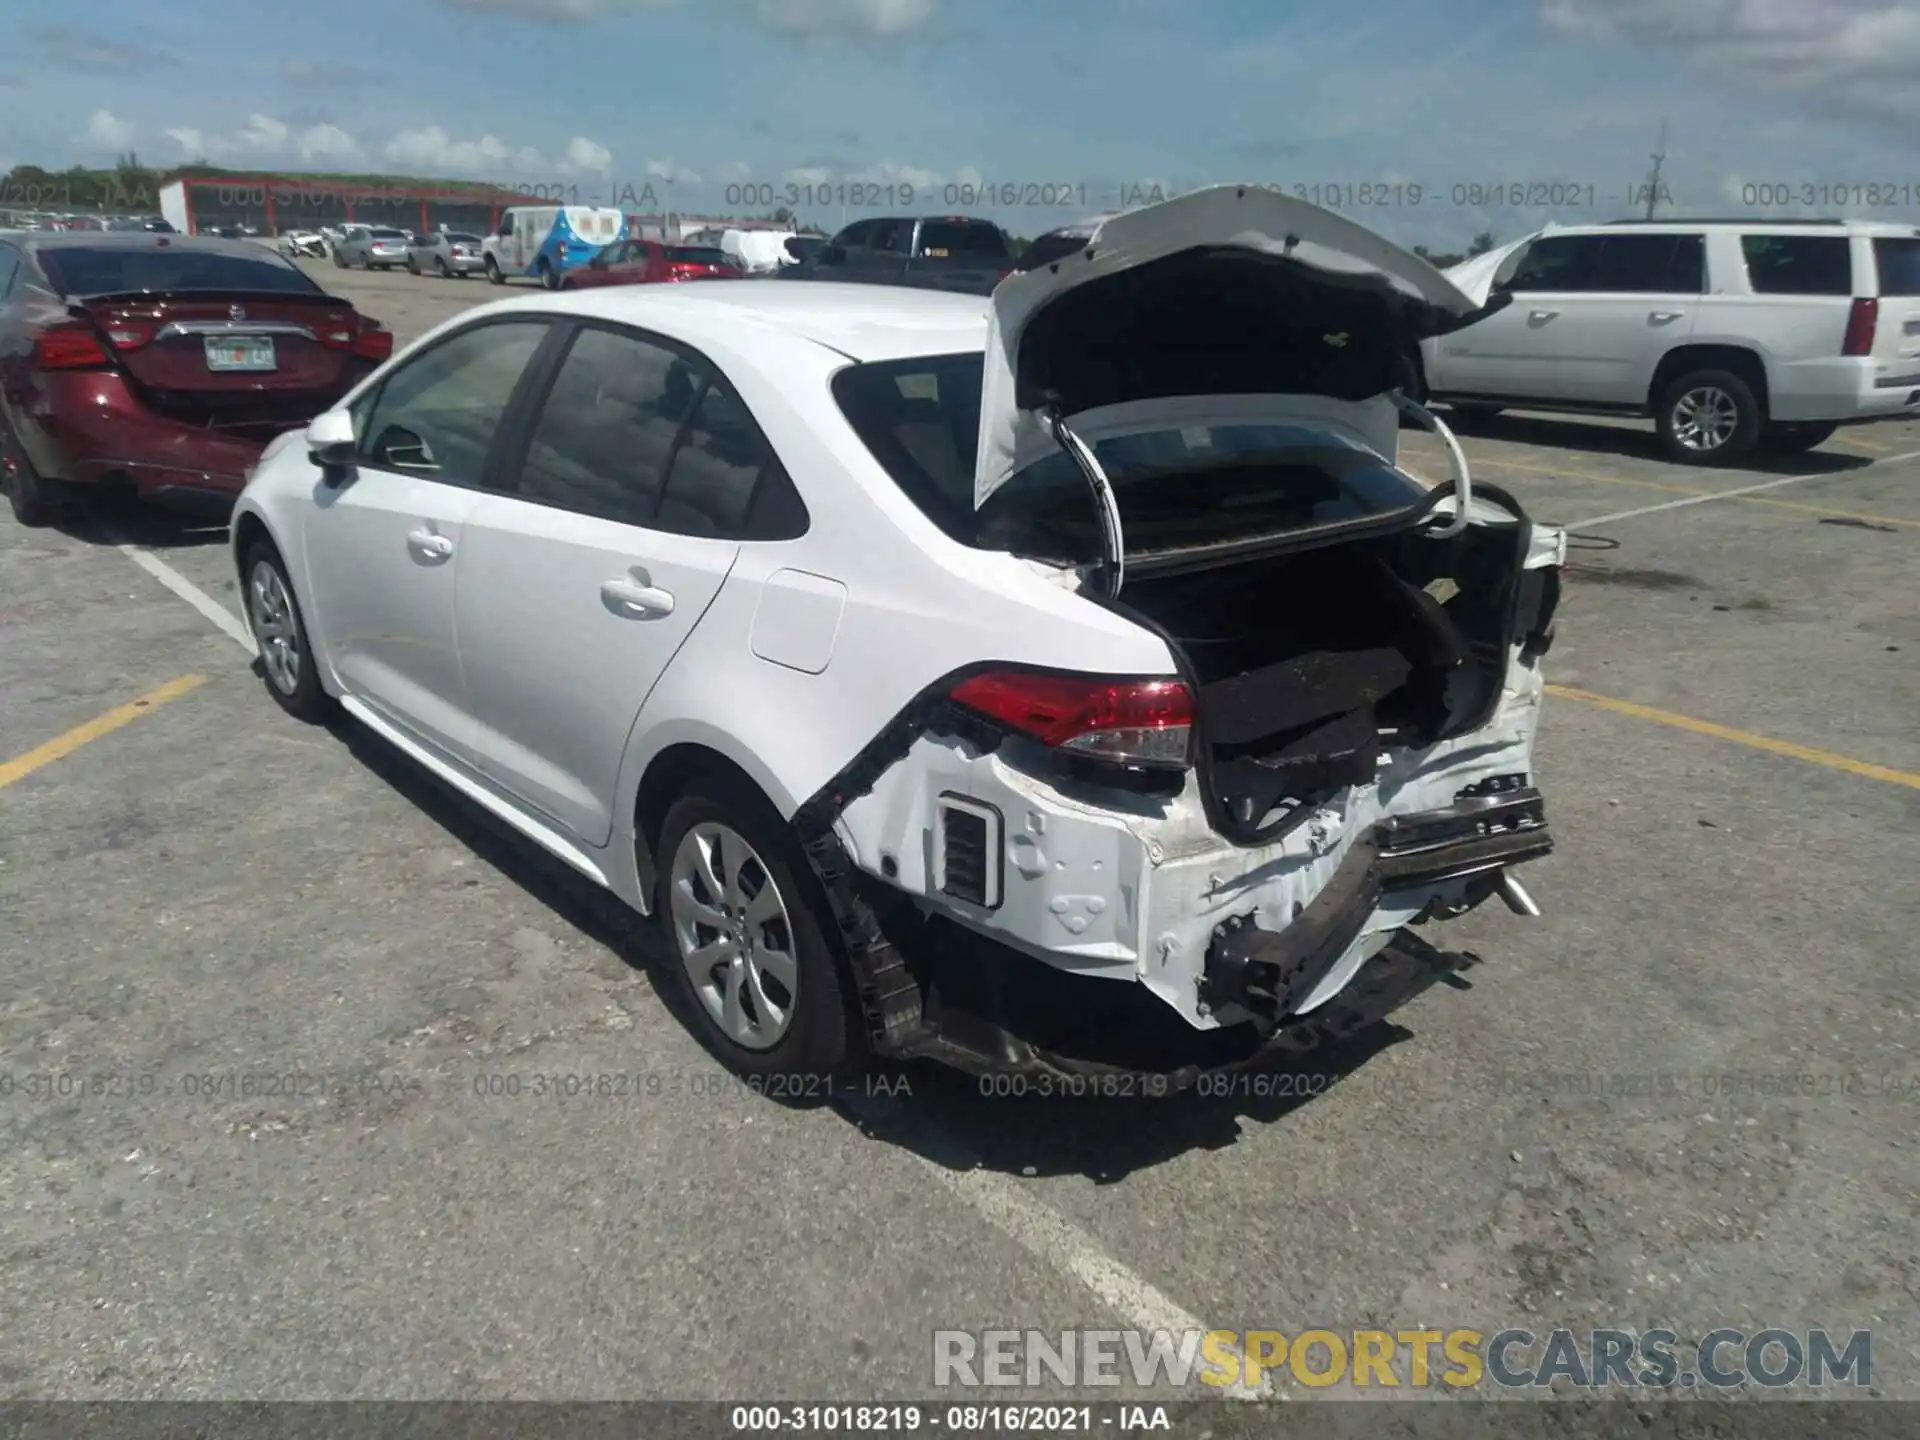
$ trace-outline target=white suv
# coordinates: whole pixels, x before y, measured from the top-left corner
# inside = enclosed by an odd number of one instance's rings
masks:
[[[1920,231],[1911,225],[1855,221],[1660,221],[1549,229],[1453,268],[1448,276],[1470,294],[1508,296],[1510,304],[1472,325],[1421,344],[1424,389],[1470,424],[1506,408],[1652,416],[1667,452],[1684,463],[1733,464],[1759,446],[1778,454],[1810,450],[1849,422],[1920,417]]]

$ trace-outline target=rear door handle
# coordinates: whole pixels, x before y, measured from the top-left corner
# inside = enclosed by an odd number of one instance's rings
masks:
[[[1650,319],[1657,323],[1664,323],[1684,318],[1685,312],[1679,311],[1657,311],[1651,312]]]
[[[448,558],[453,554],[454,544],[450,539],[424,527],[411,530],[407,537],[409,545],[416,553],[424,558],[436,560]]]
[[[629,578],[605,581],[600,588],[603,601],[612,612],[628,618],[650,618],[671,615],[676,601],[670,592],[651,585],[644,570],[634,569]]]

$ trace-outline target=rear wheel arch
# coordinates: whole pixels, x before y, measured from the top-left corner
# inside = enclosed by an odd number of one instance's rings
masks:
[[[1646,399],[1648,413],[1656,413],[1665,392],[1677,379],[1691,372],[1721,370],[1737,375],[1747,383],[1761,407],[1763,420],[1771,410],[1765,362],[1757,352],[1740,346],[1690,344],[1677,347],[1663,356],[1651,380]]]
[[[637,789],[633,808],[635,862],[642,894],[651,908],[656,905],[657,848],[663,822],[674,801],[698,787],[702,780],[718,780],[722,785],[747,787],[783,816],[787,809],[742,765],[709,745],[689,741],[671,744],[654,756],[647,764]]]

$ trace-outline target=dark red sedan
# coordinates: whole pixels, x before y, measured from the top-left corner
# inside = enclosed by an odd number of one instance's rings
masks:
[[[671,245],[647,239],[630,239],[607,247],[584,267],[569,270],[562,280],[561,289],[617,285],[680,282],[699,279],[744,279],[744,274],[721,249],[701,246]]]
[[[394,350],[391,331],[320,288],[305,272],[257,243],[148,233],[37,233],[0,235],[0,472],[14,515],[24,525],[44,524],[66,502],[107,489],[158,501],[230,503],[266,442],[334,405]]]

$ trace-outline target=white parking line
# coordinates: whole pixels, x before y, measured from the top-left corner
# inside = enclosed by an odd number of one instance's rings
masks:
[[[110,530],[104,530],[103,534],[117,549],[169,590],[195,608],[237,643],[251,656],[257,654],[257,645],[242,619],[149,551],[121,540]]]
[[[1164,1330],[1176,1335],[1210,1328],[1125,1265],[1103,1252],[1094,1240],[1053,1211],[1022,1195],[1012,1183],[983,1170],[954,1170],[917,1156],[936,1181],[1037,1259],[1076,1279],[1130,1326],[1149,1332]],[[206,617],[252,656],[258,648],[242,620],[199,587],[150,552],[105,531],[105,538],[138,566]],[[1272,1397],[1272,1383],[1264,1381],[1254,1389],[1238,1383],[1215,1390],[1209,1398],[1252,1399]],[[1227,1347],[1236,1360],[1244,1360],[1236,1348]]]
[[[1694,495],[1656,504],[1565,522],[1566,527],[1577,529],[1765,492],[1814,480],[1834,478],[1830,472],[1822,472],[1789,476],[1753,485]],[[1920,451],[1875,461],[1876,466],[1920,458]]]

